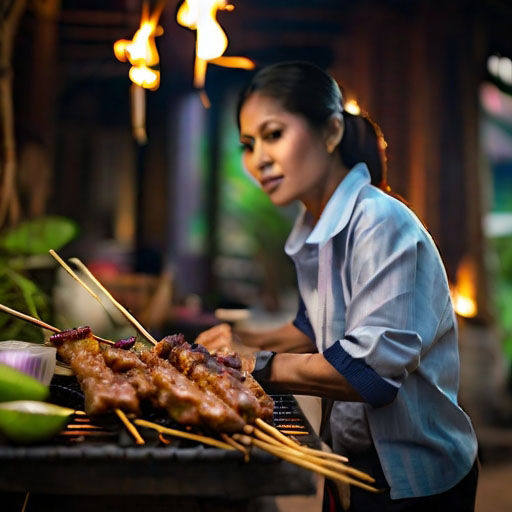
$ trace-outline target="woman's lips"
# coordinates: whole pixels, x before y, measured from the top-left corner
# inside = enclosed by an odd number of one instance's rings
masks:
[[[267,177],[261,180],[261,185],[263,190],[268,194],[272,193],[280,185],[284,178],[283,176],[277,176],[273,177]]]

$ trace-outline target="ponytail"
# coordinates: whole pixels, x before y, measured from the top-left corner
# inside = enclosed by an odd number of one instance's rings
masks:
[[[354,115],[344,111],[343,115],[345,127],[344,134],[339,146],[340,153],[343,164],[349,169],[360,162],[364,162],[367,166],[369,170],[372,184],[388,192],[389,186],[387,183],[387,168],[385,152],[385,142],[381,131],[377,124],[372,121],[367,115]]]

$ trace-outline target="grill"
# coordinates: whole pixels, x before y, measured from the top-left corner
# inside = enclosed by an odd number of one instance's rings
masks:
[[[92,495],[113,496],[117,495],[152,496],[192,496],[198,499],[207,497],[240,500],[266,495],[311,494],[316,492],[315,479],[310,472],[253,448],[249,462],[244,462],[241,452],[220,450],[182,439],[170,438],[171,444],[164,445],[155,431],[137,427],[147,442],[142,446],[136,446],[132,438],[114,415],[103,418],[101,424],[93,422],[83,413],[77,413],[64,431],[43,445],[25,446],[0,444],[0,491],[40,493],[62,495]],[[272,395],[275,402],[274,425],[282,432],[313,448],[319,448],[320,441],[292,395]],[[54,376],[51,386],[51,401],[78,410],[83,409],[83,397],[75,378]],[[176,428],[168,418],[153,410],[143,411],[144,418]]]

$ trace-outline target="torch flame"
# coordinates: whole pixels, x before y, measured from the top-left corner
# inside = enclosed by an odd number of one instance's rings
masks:
[[[247,69],[254,69],[254,63],[249,59],[241,57],[222,57],[228,45],[228,37],[216,19],[217,11],[222,10],[232,11],[234,7],[225,0],[184,0],[177,12],[177,22],[181,25],[196,31],[196,53],[194,69],[194,86],[198,88],[204,87],[207,64],[211,63],[226,67],[233,67]]]
[[[476,299],[476,270],[473,262],[469,258],[464,258],[460,264],[457,271],[456,284],[450,287],[453,302],[455,311],[459,316],[470,318],[475,317],[478,311]]]
[[[185,0],[178,10],[177,15],[178,24],[197,31],[196,46],[196,56],[205,60],[210,60],[221,56],[227,48],[228,42],[228,38],[220,25],[216,19],[217,10],[225,10],[227,6],[227,0]]]
[[[161,2],[150,16],[149,9],[147,2],[143,2],[140,26],[136,32],[132,40],[121,39],[114,43],[114,52],[117,59],[123,62],[129,61],[132,65],[129,75],[132,82],[142,87],[153,90],[159,88],[160,78],[160,72],[156,68],[159,63],[159,57],[155,42],[155,37],[163,34],[163,29],[157,24],[163,7]]]

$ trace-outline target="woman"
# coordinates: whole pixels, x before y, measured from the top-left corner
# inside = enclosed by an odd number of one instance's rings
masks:
[[[457,403],[459,369],[456,323],[444,268],[432,238],[407,206],[387,193],[382,138],[368,119],[344,112],[341,91],[332,77],[313,65],[300,62],[286,62],[267,67],[257,73],[240,98],[238,115],[244,165],[277,207],[299,200],[303,206],[284,248],[295,264],[301,301],[294,324],[247,339],[248,343],[267,351],[258,354],[254,375],[263,383],[291,393],[315,395],[335,400],[329,420],[333,450],[347,454],[354,466],[369,470],[386,492],[376,495],[352,488],[351,510],[473,510],[477,480],[477,441],[470,420]]]

